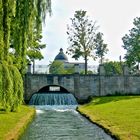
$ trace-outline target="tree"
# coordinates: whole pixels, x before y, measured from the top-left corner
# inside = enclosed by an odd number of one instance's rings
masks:
[[[109,62],[105,62],[104,65],[105,71],[107,75],[118,74],[123,74],[123,70],[122,66],[124,63],[124,62],[110,61]]]
[[[50,66],[49,71],[50,74],[71,74],[75,72],[74,66],[70,66],[66,68],[64,65],[64,63],[58,60],[54,60],[56,61],[51,62],[49,66]]]
[[[79,59],[81,57],[83,57],[85,61],[85,74],[87,74],[87,65],[88,57],[93,57],[91,58],[95,59],[95,57],[92,52],[92,51],[95,47],[94,40],[96,34],[97,26],[95,26],[95,21],[94,24],[91,20],[90,21],[86,15],[86,11],[80,10],[79,11],[75,11],[74,18],[71,18],[71,26],[68,25],[67,28],[67,33],[70,46],[70,47],[67,48],[67,53],[73,56],[72,57],[72,58]]]
[[[45,21],[45,16],[48,10],[50,13],[51,7],[51,1],[49,0],[0,0],[0,102],[3,108],[4,109],[8,111],[16,111],[18,107],[22,104],[23,100],[23,82],[22,78],[24,75],[27,62],[27,54],[29,43],[31,44],[30,46],[34,47],[33,42],[38,40],[34,40],[36,35],[39,36],[42,30],[42,22]],[[11,46],[13,50],[11,54],[10,46]]]
[[[134,23],[134,27],[130,30],[129,29],[129,34],[124,34],[126,35],[122,38],[123,42],[123,46],[122,47],[127,51],[125,55],[125,58],[127,63],[129,67],[133,68],[134,71],[139,64],[140,62],[140,17],[136,17],[134,20],[133,25]]]
[[[37,50],[40,50],[36,47],[40,46],[38,44],[42,30],[42,22],[46,21],[45,20],[45,17],[47,12],[51,12],[51,0],[35,0],[37,1],[29,0],[17,0],[15,6],[15,15],[11,17],[12,24],[11,27],[11,37],[10,42],[12,45],[14,49],[14,55],[16,59],[16,64],[21,73],[24,74],[26,69],[25,70],[27,63],[27,55],[35,57],[32,52],[36,53],[37,58],[41,58],[40,51]]]
[[[50,64],[49,73],[52,74],[65,74],[64,63],[60,61],[56,61],[58,60],[54,61]]]
[[[103,35],[103,33],[99,32],[96,34],[95,40],[95,44],[96,48],[95,46],[96,53],[95,51],[97,57],[101,58],[100,59],[100,62],[102,65],[104,56],[107,52],[109,50],[107,48],[107,44],[104,44]]]
[[[37,59],[40,60],[44,58],[43,55],[42,55],[40,50],[46,47],[46,45],[44,44],[39,43],[41,42],[40,39],[42,38],[41,34],[38,38],[36,37],[31,45],[28,45],[27,54],[29,61],[32,61]]]

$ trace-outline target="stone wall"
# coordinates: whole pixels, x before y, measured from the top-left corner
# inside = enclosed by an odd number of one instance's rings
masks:
[[[61,86],[65,88],[70,92],[80,101],[88,99],[88,97],[93,96],[101,96],[110,95],[118,93],[125,94],[140,94],[140,75],[130,75],[127,73],[122,74],[124,75],[104,75],[104,71],[102,66],[100,70],[99,68],[99,75],[79,75],[78,73],[71,75],[59,75],[35,74],[31,74],[29,73],[25,75],[24,83],[25,87],[25,100],[29,100],[32,94],[45,86],[50,85],[57,85]]]
[[[140,94],[140,75],[134,75],[124,76],[116,75],[112,76],[106,75],[107,76],[93,75],[89,75],[87,76],[79,76],[80,78],[80,84],[79,82],[80,88],[79,86],[80,91],[79,94],[80,98],[86,98],[88,96],[101,96],[117,94]]]
[[[54,75],[48,74],[50,75],[44,74],[29,74],[29,73],[25,75],[24,82],[24,86],[25,92],[24,96],[25,100],[29,100],[33,93],[40,91],[38,90],[48,85],[58,85],[64,87],[66,89],[70,92],[74,94],[75,93],[74,89],[75,91],[74,84],[74,75]]]

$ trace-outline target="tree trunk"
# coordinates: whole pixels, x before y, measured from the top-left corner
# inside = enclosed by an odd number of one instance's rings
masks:
[[[33,74],[35,74],[35,60],[33,58]]]
[[[85,56],[85,75],[87,75],[87,56]]]
[[[102,65],[103,61],[103,57],[101,56],[100,64],[101,63]]]

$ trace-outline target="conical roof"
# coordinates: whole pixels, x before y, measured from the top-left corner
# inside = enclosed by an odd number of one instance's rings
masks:
[[[67,56],[63,53],[63,49],[61,48],[60,47],[60,51],[58,55],[56,56],[54,60],[65,61],[67,62],[68,60]]]

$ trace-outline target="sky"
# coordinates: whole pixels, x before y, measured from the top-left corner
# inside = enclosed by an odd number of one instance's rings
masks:
[[[44,59],[40,61],[36,61],[36,64],[44,65],[48,65],[50,62],[54,60],[55,56],[59,53],[59,48],[63,48],[65,54],[67,48],[69,47],[68,41],[67,38],[68,37],[66,33],[68,24],[71,25],[71,20],[69,19],[74,17],[74,12],[78,10],[83,10],[87,11],[87,14],[92,21],[97,21],[96,25],[100,26],[98,30],[104,34],[104,43],[108,44],[108,47],[109,51],[105,57],[107,59],[115,61],[119,61],[119,57],[121,54],[122,58],[123,58],[126,51],[122,48],[123,42],[122,43],[122,38],[124,35],[129,33],[129,31],[133,26],[133,21],[135,17],[139,17],[140,15],[140,0],[52,0],[52,15],[51,17],[47,16],[45,25],[43,25],[43,34],[42,43],[46,44],[46,48],[41,51],[44,57]],[[91,58],[88,64],[91,65],[97,65],[99,60],[95,61],[94,62]],[[72,56],[68,56],[69,62],[76,61],[70,57]],[[85,61],[82,58],[78,61],[83,62]]]

